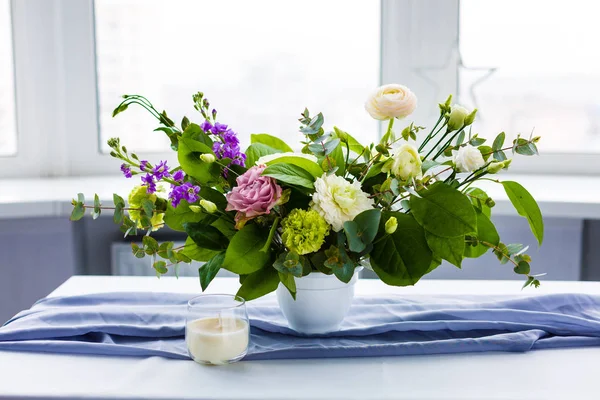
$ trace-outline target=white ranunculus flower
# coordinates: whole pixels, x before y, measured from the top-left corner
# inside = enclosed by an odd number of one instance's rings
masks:
[[[465,120],[470,113],[466,108],[455,103],[451,108],[450,114],[448,120],[448,128],[451,130],[457,130],[463,127]]]
[[[350,183],[342,177],[334,175],[325,175],[315,180],[315,192],[312,197],[311,208],[319,213],[332,227],[334,231],[339,232],[343,227],[344,222],[353,220],[357,215],[366,210],[373,208],[373,200],[368,197],[368,194],[361,190],[360,182],[356,181]]]
[[[395,149],[392,153],[393,163],[391,164],[390,171],[397,177],[404,181],[407,181],[413,178],[418,178],[422,176],[422,172],[421,168],[422,164],[421,158],[417,149],[413,146],[409,144],[405,144]]]
[[[258,159],[255,164],[260,165],[267,164],[272,161],[282,157],[297,157],[306,159],[317,163],[318,161],[317,157],[311,154],[298,153],[292,152],[285,152],[283,153],[277,153],[263,156]]]
[[[479,149],[469,144],[459,149],[454,155],[454,162],[459,172],[471,172],[477,170],[485,165],[485,161]]]
[[[369,97],[365,104],[365,108],[370,115],[375,119],[380,120],[388,120],[394,118],[403,118],[411,114],[415,109],[417,105],[417,98],[413,92],[408,88],[402,85],[396,84],[388,84],[380,87],[373,93]]]

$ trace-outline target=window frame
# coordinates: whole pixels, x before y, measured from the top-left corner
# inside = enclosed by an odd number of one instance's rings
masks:
[[[118,175],[120,162],[101,152],[99,143],[98,88],[95,34],[94,0],[11,0],[11,6],[18,148],[16,157],[0,157],[0,178],[69,176]],[[458,66],[448,62],[448,55],[456,48],[459,38],[459,20],[460,0],[381,0],[380,82],[385,83],[397,82],[407,84],[419,97],[419,102],[430,107],[419,107],[411,119],[423,124],[433,119],[426,110],[434,110],[431,106],[445,99],[446,94],[457,92],[459,83]],[[510,172],[537,174],[600,174],[600,154],[588,153],[545,153],[540,157],[516,157]],[[176,164],[176,155],[165,148],[166,152],[138,153],[139,158],[168,160]],[[424,76],[423,69],[435,70],[434,74]]]

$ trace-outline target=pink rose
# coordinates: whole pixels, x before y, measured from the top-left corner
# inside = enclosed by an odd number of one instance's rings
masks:
[[[248,219],[265,214],[269,214],[272,209],[280,198],[282,193],[282,188],[276,183],[275,179],[261,175],[266,167],[265,165],[259,165],[251,168],[236,179],[237,184],[227,196],[228,205],[225,211],[239,211],[236,220],[243,219]]]

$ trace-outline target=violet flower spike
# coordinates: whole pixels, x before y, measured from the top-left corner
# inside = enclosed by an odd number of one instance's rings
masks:
[[[139,167],[141,171],[146,172],[149,170],[149,162],[146,160],[141,160],[140,165],[140,167]]]
[[[147,185],[147,193],[151,194],[156,192],[156,185],[154,181],[154,176],[148,173],[149,174],[147,174],[141,178],[143,185]]]
[[[127,164],[122,164],[120,168],[122,173],[123,173],[126,178],[131,178],[132,176],[132,172],[130,168]]]
[[[173,175],[172,177],[174,181],[179,182],[183,182],[183,181],[185,177],[185,173],[181,170],[177,170]]]
[[[169,169],[167,165],[167,161],[162,161],[154,167],[152,171],[153,174],[157,181],[162,179],[166,177],[170,177],[171,175],[169,171]]]

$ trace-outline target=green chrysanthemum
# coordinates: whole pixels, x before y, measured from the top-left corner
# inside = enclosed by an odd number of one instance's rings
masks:
[[[128,198],[129,207],[134,208],[128,211],[130,218],[134,221],[138,221],[138,228],[144,228],[140,221],[141,217],[141,212],[135,209],[142,208],[142,202],[147,199],[153,202],[151,203],[156,203],[157,198],[156,194],[151,194],[147,193],[147,186],[135,186],[132,190]],[[151,219],[152,231],[155,231],[164,226],[164,213],[153,212],[154,213]]]
[[[282,238],[283,243],[288,249],[302,255],[318,251],[324,243],[325,237],[329,234],[330,226],[320,214],[313,210],[308,210],[294,209],[281,223],[283,230]]]

